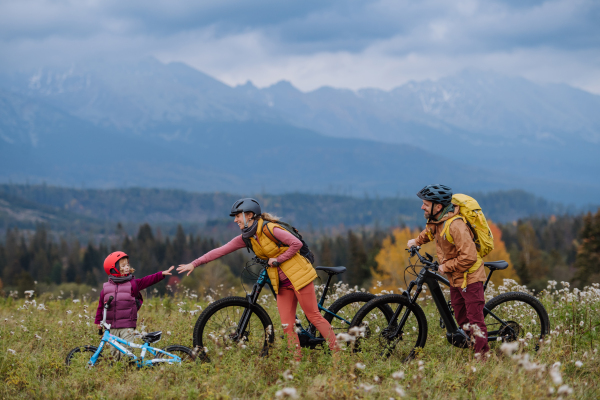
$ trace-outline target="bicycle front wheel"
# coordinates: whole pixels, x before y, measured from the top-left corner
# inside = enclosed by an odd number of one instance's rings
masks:
[[[194,349],[202,361],[209,362],[216,357],[223,355],[227,351],[243,351],[263,356],[268,355],[268,351],[274,340],[274,328],[270,317],[262,307],[256,304],[252,305],[243,297],[227,297],[216,301],[206,308],[197,320],[194,330]],[[245,323],[245,327],[240,326]]]
[[[364,332],[358,337],[356,346],[359,346],[365,360],[370,361],[392,357],[404,361],[408,361],[414,357],[416,349],[424,347],[427,339],[427,321],[424,313],[419,305],[410,303],[404,295],[391,294],[389,295],[379,296],[365,304],[358,312],[351,323],[351,327],[363,328]],[[386,306],[395,311],[401,307],[398,319],[390,322],[383,311]]]
[[[548,314],[541,302],[533,296],[522,292],[510,292],[501,294],[493,298],[485,305],[484,312],[484,321],[486,325],[488,333],[488,340],[491,344],[495,342],[511,342],[523,338],[534,342],[533,348],[537,351],[539,348],[539,343],[550,330],[550,324]]]
[[[92,356],[98,349],[96,346],[87,345],[85,346],[77,347],[71,350],[68,354],[65,360],[66,365],[69,366],[74,365],[72,366],[78,367],[89,366],[89,362]],[[101,353],[96,362],[95,366],[102,362],[103,358]]]

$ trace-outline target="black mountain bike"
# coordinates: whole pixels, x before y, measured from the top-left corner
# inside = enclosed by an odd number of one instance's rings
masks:
[[[451,302],[446,300],[439,283],[450,286],[446,278],[436,273],[438,269],[438,262],[433,260],[432,256],[426,253],[426,258],[419,253],[420,247],[412,247],[409,251],[410,257],[417,256],[422,265],[413,264],[409,265],[416,277],[402,294],[394,294],[379,296],[365,304],[357,313],[352,321],[351,326],[365,327],[364,337],[360,340],[359,345],[362,349],[369,348],[376,357],[388,357],[394,355],[405,361],[412,359],[417,348],[424,348],[427,339],[428,325],[424,310],[416,303],[425,283],[440,315],[440,328],[445,328],[447,341],[457,347],[463,348],[468,347],[471,341],[469,336],[456,324]],[[539,350],[539,343],[550,330],[549,317],[541,302],[532,295],[521,292],[509,292],[498,295],[484,305],[484,319],[488,332],[488,342],[511,342],[522,338],[533,343],[532,349]],[[484,264],[490,271],[484,284],[484,293],[493,271],[506,269],[509,264],[505,261],[484,262]],[[378,312],[385,305],[389,306],[395,311],[391,319]],[[416,273],[416,267],[422,267],[419,273]],[[416,292],[411,293],[416,286]]]
[[[212,302],[199,316],[194,328],[193,343],[200,359],[205,362],[210,362],[212,357],[225,351],[241,350],[264,356],[268,355],[269,347],[274,343],[275,328],[267,312],[257,302],[263,287],[268,284],[274,297],[276,296],[267,273],[268,262],[255,256],[243,270],[256,279],[251,292],[244,297],[231,296]],[[332,326],[336,333],[346,332],[354,315],[362,306],[376,297],[372,293],[360,292],[349,293],[341,297],[328,307],[323,307],[333,275],[345,273],[346,267],[327,267],[319,266],[314,269],[327,273],[328,277],[318,304],[319,310],[325,312],[324,317]],[[308,347],[312,349],[323,344],[325,340],[310,321],[305,329],[296,317],[296,331],[299,337],[301,347]],[[391,318],[393,312],[386,304],[379,308],[380,315]],[[260,272],[256,273],[252,272],[252,266],[260,266]]]

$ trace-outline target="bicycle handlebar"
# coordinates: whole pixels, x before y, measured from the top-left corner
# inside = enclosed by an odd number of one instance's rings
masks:
[[[112,297],[111,295],[106,303],[105,302],[104,308],[107,309],[108,309],[111,303],[114,299],[113,295]]]
[[[410,257],[417,256],[419,260],[423,264],[425,268],[430,268],[437,272],[439,265],[437,261],[433,261],[433,262],[423,257],[418,251],[422,248],[419,246],[413,246],[409,249],[406,250],[410,253]]]

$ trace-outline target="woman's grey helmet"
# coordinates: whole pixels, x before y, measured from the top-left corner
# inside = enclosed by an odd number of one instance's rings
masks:
[[[432,185],[427,185],[417,193],[417,196],[423,200],[432,201],[430,202],[442,204],[444,207],[450,204],[452,199],[453,193],[451,188],[447,186],[439,184]]]
[[[253,212],[256,217],[262,214],[260,205],[256,199],[250,198],[243,198],[236,201],[233,205],[231,209],[230,216],[234,217],[236,215],[243,212]]]

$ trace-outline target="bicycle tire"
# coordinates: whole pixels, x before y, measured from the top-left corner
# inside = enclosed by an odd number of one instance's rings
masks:
[[[358,311],[351,323],[351,328],[365,326],[366,330],[364,337],[357,340],[357,348],[372,347],[371,352],[364,352],[376,357],[386,359],[392,356],[397,356],[404,362],[411,360],[414,356],[417,348],[424,348],[427,338],[428,327],[426,317],[421,307],[415,303],[411,304],[406,296],[398,294],[390,294],[377,297],[366,304]],[[397,327],[397,325],[390,326],[389,319],[376,310],[385,309],[384,305],[395,311],[399,305],[404,307],[398,318],[401,319],[405,308],[411,311],[400,334],[394,337],[385,337],[386,334]],[[415,337],[414,342],[411,337]]]
[[[163,351],[179,356],[182,360],[181,364],[186,363],[191,363],[195,362],[197,354],[191,349],[185,346],[179,345],[171,345],[164,348]],[[163,354],[159,354],[157,358],[163,358],[166,356]]]
[[[231,296],[216,301],[208,306],[197,319],[194,329],[193,338],[194,350],[201,361],[206,362],[212,361],[208,353],[223,351],[217,347],[223,348],[227,350],[232,350],[230,345],[242,345],[234,348],[246,348],[250,347],[252,351],[257,351],[260,356],[268,356],[269,347],[274,343],[274,329],[273,324],[267,312],[258,304],[251,305],[246,298]],[[237,325],[237,321],[242,314],[239,309],[250,310],[250,325],[253,321],[251,316],[256,315],[263,329],[252,329],[252,332],[259,335],[261,331],[265,334],[262,343],[256,343],[251,346],[240,344],[238,339],[232,337],[232,332]],[[238,306],[238,312],[233,314],[236,316],[225,322],[225,326],[221,326],[217,333],[213,332],[206,332],[207,325],[218,312],[227,308],[233,308]],[[248,342],[250,333],[247,329],[244,338],[244,342]],[[212,343],[207,338],[212,333]],[[269,332],[268,326],[272,327]]]
[[[340,320],[330,313],[325,312],[324,318],[331,324],[336,334],[346,332],[350,327],[351,321],[363,305],[378,297],[372,293],[362,292],[356,292],[354,293],[347,294],[338,299],[328,307],[328,310],[345,318],[345,319],[350,321],[350,324],[345,325],[345,322]],[[393,313],[392,309],[386,303],[380,306],[380,311],[384,314],[388,321],[392,317]],[[355,304],[361,305],[348,311],[353,315],[340,315],[340,311],[349,306]]]
[[[88,362],[91,357],[98,349],[98,347],[89,345],[84,345],[86,346],[77,347],[71,350],[68,354],[65,360],[65,362],[66,366],[70,366],[74,359],[78,353],[88,352],[92,354],[89,355]],[[100,354],[100,355],[97,362],[99,362],[102,358],[102,354]]]
[[[509,292],[498,295],[487,302],[484,309],[484,320],[488,329],[488,336],[492,332],[498,331],[503,342],[515,341],[520,337],[524,337],[527,330],[537,330],[532,336],[538,336],[538,342],[535,347],[536,352],[539,348],[539,341],[543,339],[550,331],[550,323],[548,314],[544,306],[538,299],[531,295],[523,292]],[[509,302],[517,302],[529,305],[535,312],[538,318],[538,322],[533,319],[528,323],[514,321],[514,315],[511,315],[516,306],[511,305],[512,308],[506,307],[506,312],[499,307]],[[510,330],[497,330],[496,326],[500,324],[488,313],[490,311],[495,314],[507,314],[498,316],[502,319],[506,318],[513,323]],[[518,317],[523,321],[525,318],[523,313]],[[516,329],[517,325],[513,325],[518,323],[518,330]],[[486,320],[487,316],[491,317]],[[494,344],[494,341],[489,342]]]

